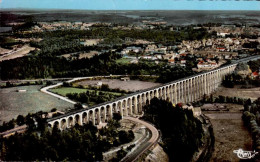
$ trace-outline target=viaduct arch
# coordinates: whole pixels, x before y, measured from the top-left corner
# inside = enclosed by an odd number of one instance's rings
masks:
[[[253,57],[240,60],[228,65],[209,71],[201,73],[177,80],[155,87],[136,92],[116,99],[115,100],[103,103],[84,109],[79,110],[72,112],[56,117],[47,120],[49,127],[59,126],[57,127],[62,130],[73,126],[77,123],[81,125],[88,123],[91,121],[94,125],[98,125],[100,122],[104,123],[113,118],[113,113],[119,113],[123,116],[121,117],[137,115],[142,112],[142,108],[145,104],[150,102],[151,99],[155,97],[170,101],[174,104],[181,103],[189,103],[201,99],[205,93],[207,95],[215,91],[221,83],[224,76],[233,72],[239,62],[247,62],[254,59],[259,59],[259,56],[253,56]]]

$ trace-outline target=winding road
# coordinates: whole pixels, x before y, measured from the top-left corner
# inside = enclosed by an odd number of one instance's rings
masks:
[[[159,139],[160,135],[157,129],[152,125],[148,123],[137,118],[131,117],[124,117],[124,119],[130,120],[134,122],[139,123],[143,125],[150,131],[151,135],[147,140],[133,148],[133,151],[132,151],[125,157],[120,161],[129,162],[136,161],[141,155],[157,143]]]

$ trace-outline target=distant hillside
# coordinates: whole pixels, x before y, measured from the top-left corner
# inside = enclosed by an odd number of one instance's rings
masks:
[[[78,10],[21,10],[5,10],[0,12],[1,26],[4,22],[17,21],[24,21],[28,16],[32,15],[35,21],[57,21],[55,20],[64,21],[69,21],[100,22],[123,23],[139,23],[144,20],[159,21],[166,21],[170,24],[178,25],[201,24],[211,22],[211,23],[240,24],[260,24],[260,11],[180,11],[141,11],[100,11]]]

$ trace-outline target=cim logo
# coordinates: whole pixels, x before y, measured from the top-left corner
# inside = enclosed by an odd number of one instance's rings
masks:
[[[252,151],[245,151],[241,149],[237,149],[239,150],[234,150],[233,152],[238,155],[236,156],[241,159],[250,159],[254,158],[255,155],[259,153],[258,152]]]

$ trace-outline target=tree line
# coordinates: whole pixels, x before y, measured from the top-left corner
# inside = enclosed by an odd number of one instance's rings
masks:
[[[97,104],[113,100],[121,96],[117,95],[116,95],[112,93],[107,93],[100,91],[95,91],[97,90],[91,91],[86,90],[86,92],[78,93],[67,93],[66,96],[67,97],[72,100],[77,101],[83,103],[85,103],[89,105]]]
[[[260,136],[259,138],[260,130],[260,126],[259,128],[260,122],[260,98],[258,98],[258,99],[252,102],[253,101],[249,100],[244,104],[244,111],[242,117],[243,120],[245,125],[250,131],[252,136],[253,142],[253,150],[260,151]],[[260,157],[259,155],[255,155],[257,156],[253,159],[260,159]]]
[[[164,44],[174,44],[175,42],[179,42],[183,40],[199,40],[204,38],[206,39],[211,37],[211,33],[208,33],[205,28],[197,29],[193,29],[192,27],[180,28],[180,31],[171,31],[167,29],[159,28],[161,29],[141,29],[143,30],[135,29],[128,30],[118,29],[112,29],[111,27],[107,27],[101,26],[103,27],[93,27],[89,30],[79,30],[73,29],[69,30],[65,30],[47,31],[43,32],[25,33],[20,32],[14,34],[15,37],[26,38],[40,38],[61,37],[65,37],[71,39],[77,39],[81,38],[88,39],[95,39],[104,38],[104,42],[109,44],[113,43],[116,39],[124,40],[126,37],[136,39],[144,39],[146,40]]]
[[[127,74],[132,75],[159,75],[158,82],[166,82],[181,78],[189,75],[194,74],[190,68],[181,67],[177,66],[173,67],[169,66],[168,67],[166,62],[162,62],[158,64],[143,60],[140,60],[138,64],[124,64],[116,63],[115,60],[121,58],[121,56],[113,52],[110,52],[89,58],[71,60],[68,60],[62,57],[40,56],[29,56],[11,60],[0,62],[1,72],[1,80],[14,79],[19,79],[42,78],[50,78],[73,77],[86,76],[107,75],[114,74],[123,75]]]

